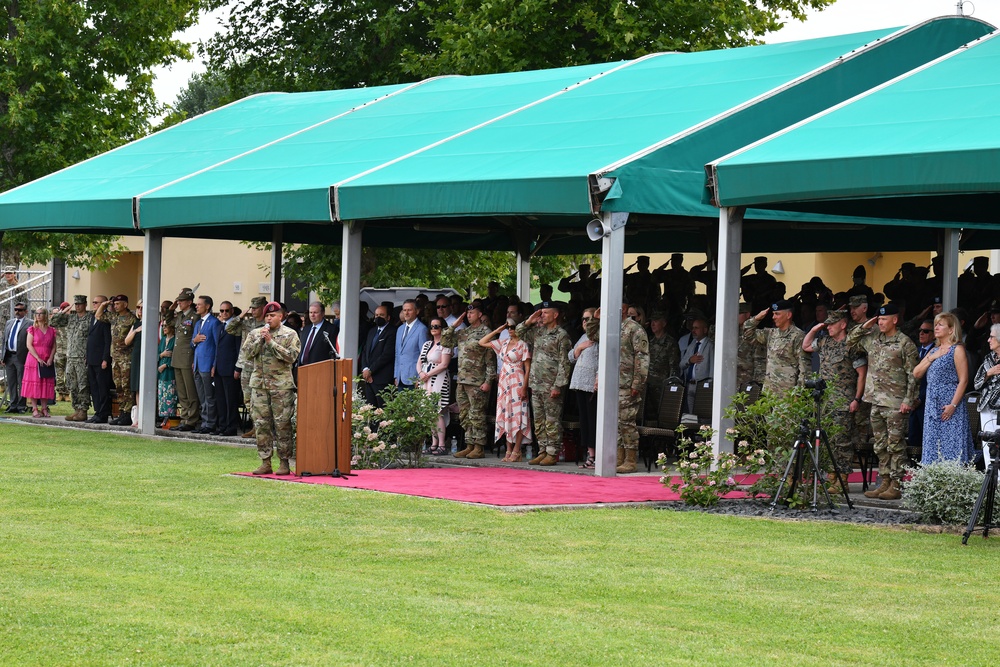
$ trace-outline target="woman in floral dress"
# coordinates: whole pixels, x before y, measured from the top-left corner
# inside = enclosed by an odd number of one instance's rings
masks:
[[[171,366],[171,359],[175,341],[173,324],[163,323],[163,334],[158,344],[157,391],[158,414],[162,420],[160,424],[160,428],[166,428],[170,418],[176,417],[177,411],[178,398],[176,387],[174,370]]]
[[[501,363],[498,375],[498,391],[496,413],[495,439],[499,440],[502,435],[506,436],[507,453],[503,462],[519,462],[523,460],[522,449],[523,442],[532,442],[531,427],[528,410],[527,388],[531,362],[531,356],[527,344],[520,340],[516,333],[516,322],[509,318],[506,323],[485,336],[479,342],[480,346],[493,348]],[[510,337],[504,341],[492,340],[506,328]]]

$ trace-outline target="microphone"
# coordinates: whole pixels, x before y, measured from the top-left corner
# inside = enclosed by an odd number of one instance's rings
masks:
[[[326,331],[322,331],[322,335],[327,344],[329,345],[333,359],[338,360],[341,358],[336,349],[335,345],[330,339],[329,335]]]

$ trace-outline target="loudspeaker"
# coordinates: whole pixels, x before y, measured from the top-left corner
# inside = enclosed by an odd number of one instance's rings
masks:
[[[595,218],[587,224],[586,228],[588,237],[592,241],[597,241],[611,234],[611,229],[605,226],[604,222],[600,219]]]

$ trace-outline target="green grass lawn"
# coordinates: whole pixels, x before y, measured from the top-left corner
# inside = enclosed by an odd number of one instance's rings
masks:
[[[645,509],[508,513],[442,501],[227,476],[256,466],[255,454],[244,449],[0,423],[0,554],[0,663],[7,665],[735,665],[995,665],[1000,624],[1000,535],[987,541],[975,535],[964,548],[958,536],[843,525],[771,521]]]

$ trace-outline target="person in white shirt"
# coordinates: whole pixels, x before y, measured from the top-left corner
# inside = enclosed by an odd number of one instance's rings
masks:
[[[699,382],[711,378],[713,374],[714,353],[713,344],[708,335],[709,327],[706,319],[698,318],[691,323],[690,340],[681,355],[680,368],[682,376],[685,380],[687,392],[686,404],[688,413],[694,412],[694,399],[695,389]]]

